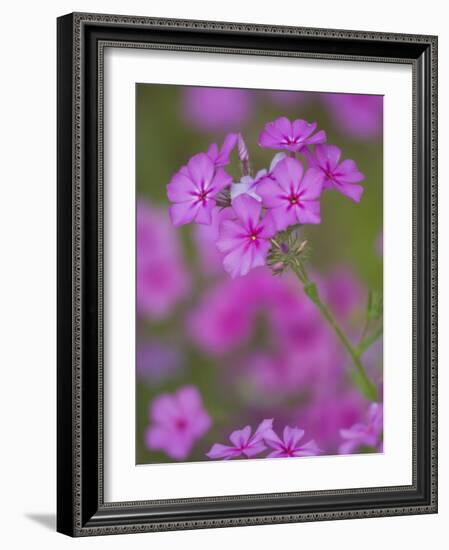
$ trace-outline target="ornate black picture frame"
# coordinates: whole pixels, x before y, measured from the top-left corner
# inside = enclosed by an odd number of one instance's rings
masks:
[[[58,18],[58,389],[58,465],[57,530],[68,535],[83,536],[165,530],[189,529],[429,513],[437,512],[437,37],[429,36],[164,19],[75,13]],[[413,466],[413,483],[409,486],[215,497],[154,501],[149,492],[148,501],[105,503],[103,493],[103,312],[103,265],[103,132],[102,109],[104,45],[112,43],[118,47],[154,48],[222,53],[228,55],[243,53],[258,56],[292,56],[309,58],[410,64],[413,71],[413,186]]]

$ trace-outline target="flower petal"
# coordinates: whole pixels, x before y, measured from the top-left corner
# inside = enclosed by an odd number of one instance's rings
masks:
[[[302,445],[297,449],[294,450],[298,452],[302,454],[296,456],[313,456],[317,455],[321,453],[321,449],[318,446],[314,440],[311,440],[306,443]]]
[[[301,192],[301,200],[312,200],[317,199],[320,197],[323,187],[324,174],[321,170],[313,168],[309,168],[305,173],[300,186]]]
[[[263,439],[268,446],[278,451],[283,450],[284,446],[282,441],[274,431],[273,429],[269,429],[264,432],[264,434]]]
[[[317,162],[324,170],[329,171],[333,171],[337,166],[341,156],[341,149],[334,145],[327,144],[323,145],[317,145],[315,148],[315,155]]]
[[[218,168],[215,173],[211,182],[207,185],[205,187],[206,190],[209,190],[215,195],[227,186],[232,183],[232,177],[222,168]]]
[[[247,425],[243,429],[232,432],[229,438],[235,447],[240,448],[246,447],[248,443],[251,433],[251,426]]]
[[[267,449],[263,441],[257,441],[259,442],[252,443],[245,449],[243,450],[243,454],[249,458],[261,453],[262,452]]]
[[[228,252],[245,244],[247,238],[246,233],[240,224],[230,220],[225,220],[220,224],[219,233],[219,238],[216,242],[216,245],[219,251],[224,252]]]
[[[287,156],[286,153],[280,152],[282,153],[279,153],[275,154],[270,164],[269,173],[271,174],[277,164]]]
[[[170,206],[169,211],[170,217],[173,225],[177,226],[189,223],[194,219],[200,206],[200,203],[196,203],[192,201],[186,201],[184,202],[175,203]]]
[[[337,168],[334,173],[335,179],[344,183],[357,183],[363,180],[365,177],[359,170],[354,160],[348,159],[342,162]]]
[[[202,399],[200,394],[197,388],[193,386],[184,386],[177,391],[175,395],[178,403],[181,409],[184,413],[188,413],[195,412],[202,409]]]
[[[301,119],[293,120],[292,126],[292,130],[293,138],[303,141],[314,132],[317,126],[317,122],[309,123],[306,121]]]
[[[357,203],[360,202],[364,189],[362,186],[355,184],[341,183],[337,182],[333,182],[333,188],[342,194],[346,196],[352,200]]]
[[[284,444],[285,442],[286,447],[291,448],[295,448],[305,433],[304,430],[297,428],[293,428],[289,426],[285,426],[283,434]]]
[[[229,133],[225,138],[224,142],[215,162],[216,166],[223,166],[228,164],[230,155],[238,140],[238,134],[233,133]]]
[[[179,414],[179,410],[178,405],[176,399],[172,395],[168,394],[163,394],[154,399],[151,405],[150,410],[150,416],[152,420],[158,423],[163,424],[170,424],[172,419]]]
[[[298,191],[304,171],[302,164],[297,160],[290,157],[286,157],[277,163],[276,167],[274,169],[272,174],[276,181],[283,190],[288,193]]]
[[[175,202],[179,202],[190,201],[194,200],[197,189],[194,183],[191,179],[181,172],[177,172],[172,178],[170,182],[167,186],[167,195],[170,201]]]
[[[277,231],[281,231],[287,228],[288,226],[297,224],[298,221],[297,212],[300,208],[298,206],[289,208],[285,206],[279,206],[281,207],[272,208],[269,212],[272,218],[275,227]],[[306,203],[309,204],[309,202]]]
[[[226,445],[218,444],[214,444],[210,450],[210,451],[205,455],[211,459],[229,459],[237,456],[241,454],[240,450],[234,448]]]
[[[259,425],[251,439],[251,442],[254,443],[262,439],[263,439],[265,433],[266,433],[270,430],[272,430],[273,423],[273,419],[264,419]]]
[[[301,203],[297,205],[296,212],[297,218],[301,224],[321,224],[320,209],[320,202],[308,200]]]
[[[197,185],[203,184],[206,188],[214,176],[214,164],[210,157],[205,153],[199,153],[190,158],[187,165],[189,171],[192,179]]]
[[[253,198],[246,195],[242,195],[233,200],[232,206],[237,216],[242,222],[245,228],[252,229],[258,225],[261,211],[262,207],[261,203]]]
[[[206,225],[210,225],[212,222],[212,213],[215,207],[215,201],[211,200],[206,200],[203,204],[203,202],[200,203],[198,208],[194,219],[197,223]]]
[[[245,253],[245,245],[243,242],[239,247],[233,250],[227,254],[223,260],[223,266],[226,272],[233,278],[234,278],[242,274],[241,271],[242,258]]]
[[[305,141],[305,143],[310,145],[323,143],[327,140],[327,136],[325,131],[321,130],[312,136],[307,138]]]
[[[273,208],[285,205],[285,191],[279,186],[277,182],[267,177],[262,180],[257,186],[257,194],[262,198],[262,202],[265,207],[269,208]]]

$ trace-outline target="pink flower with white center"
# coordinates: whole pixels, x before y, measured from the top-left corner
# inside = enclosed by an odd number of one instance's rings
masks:
[[[199,153],[191,158],[186,166],[182,167],[173,177],[167,187],[167,195],[172,204],[170,208],[170,215],[173,225],[178,226],[194,221],[201,224],[210,224],[212,220],[212,211],[216,204],[214,198],[221,190],[232,182],[232,178],[220,167],[216,168],[208,153]]]
[[[309,123],[304,120],[298,119],[291,122],[287,117],[281,117],[266,124],[259,138],[259,146],[274,149],[284,149],[293,152],[299,152],[307,145],[324,143],[326,140],[326,132],[320,131],[313,135],[317,126],[317,122]]]
[[[359,202],[364,189],[356,184],[366,178],[358,169],[355,161],[349,159],[340,162],[341,150],[336,145],[316,145],[314,153],[308,152],[305,153],[311,168],[315,168],[322,171],[324,177],[323,184],[324,188],[331,188],[346,196],[355,202]]]
[[[266,178],[257,186],[257,194],[262,197],[262,204],[268,208],[277,230],[283,230],[287,227],[298,223],[305,224],[317,224],[321,223],[320,212],[320,204],[319,199],[322,191],[323,181],[323,174],[318,170],[310,168],[304,172],[303,166],[298,160],[288,157],[278,162],[272,173],[273,180]]]
[[[189,454],[195,442],[203,436],[209,429],[211,425],[211,420],[207,412],[204,408],[201,396],[197,388],[193,386],[184,386],[174,394],[163,394],[157,397],[153,402],[150,409],[150,416],[153,423],[146,431],[145,436],[146,445],[150,449],[163,451],[170,457],[177,460],[185,459]]]
[[[227,220],[222,223],[219,231],[220,235],[217,241],[217,248],[226,255],[223,261],[225,271],[233,277],[246,275],[253,268],[265,265],[267,254],[271,245],[270,238],[276,233],[270,215],[265,215],[261,220],[262,205],[255,199],[246,195],[241,195],[234,200],[232,206],[237,218],[235,221]]]
[[[264,434],[264,442],[274,450],[266,457],[269,458],[294,457],[300,457],[313,456],[317,455],[321,452],[314,440],[311,440],[306,443],[300,444],[305,432],[299,428],[293,428],[289,426],[285,426],[282,440],[272,429]]]
[[[239,134],[231,133],[225,137],[222,147],[219,151],[217,144],[211,144],[207,152],[207,154],[214,163],[215,167],[222,167],[228,165],[230,161],[230,155],[237,142],[239,138]]]
[[[266,449],[264,442],[264,435],[272,429],[273,419],[264,419],[259,425],[253,436],[251,436],[251,426],[247,426],[243,429],[232,432],[229,438],[233,446],[218,444],[214,444],[206,456],[212,459],[230,459],[243,455],[249,458],[259,454]]]
[[[359,423],[355,424],[348,429],[344,429],[340,430],[340,436],[344,441],[339,448],[339,454],[349,454],[361,447],[365,446],[375,448],[378,452],[382,452],[383,448],[382,438],[383,428],[383,408],[382,404],[376,403],[372,403],[368,410],[366,423]]]

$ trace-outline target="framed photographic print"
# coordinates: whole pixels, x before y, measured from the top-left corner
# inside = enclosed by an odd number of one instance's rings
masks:
[[[58,19],[58,531],[77,536],[427,513],[437,512],[437,206],[437,37],[89,14],[71,14]]]

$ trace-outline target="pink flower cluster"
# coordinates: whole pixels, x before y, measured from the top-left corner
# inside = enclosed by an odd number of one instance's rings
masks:
[[[313,440],[303,443],[301,441],[305,433],[302,429],[295,427],[285,426],[282,437],[279,437],[273,429],[273,419],[266,419],[261,422],[253,435],[251,435],[252,429],[249,425],[230,434],[229,439],[232,445],[226,445],[215,443],[207,454],[210,459],[230,459],[242,456],[249,458],[254,457],[265,451],[270,450],[265,458],[279,458],[313,456],[319,454],[320,450]]]
[[[280,437],[273,428],[273,419],[263,419],[253,434],[250,424],[229,434],[230,444],[214,443],[206,456],[211,459],[253,458],[267,451],[265,458],[297,457],[314,456],[323,452],[322,444],[328,445],[326,438],[333,437],[339,426],[346,425],[351,418],[360,418],[363,406],[358,400],[354,401],[354,395],[348,396],[347,407],[340,410],[338,403],[330,401],[323,407],[315,408],[310,421],[304,418],[311,431],[320,437],[321,443],[317,443],[314,439],[303,442],[305,430],[298,427],[285,426]],[[188,457],[194,445],[205,436],[212,426],[212,421],[204,406],[199,390],[194,386],[185,386],[180,388],[173,394],[162,394],[155,398],[149,410],[150,423],[145,432],[146,446],[151,450],[161,450],[174,460],[182,460]],[[364,447],[374,448],[378,452],[382,452],[383,410],[381,404],[373,403],[369,407],[366,417],[366,422],[354,424],[348,428],[340,429],[338,439],[334,442],[339,444],[338,453],[347,455]]]
[[[167,195],[171,202],[170,217],[175,226],[193,222],[211,227],[217,248],[223,255],[224,270],[234,277],[247,275],[251,269],[265,264],[275,233],[296,224],[317,224],[321,223],[320,208],[320,197],[324,189],[334,189],[356,202],[360,201],[363,189],[358,183],[364,178],[353,160],[341,160],[341,151],[337,146],[325,144],[326,135],[323,130],[316,132],[317,124],[298,119],[293,121],[282,117],[266,124],[259,138],[259,147],[284,151],[275,155],[268,170],[260,170],[254,178],[247,172],[237,183],[223,168],[229,163],[232,150],[237,145],[239,158],[243,166],[249,167],[249,155],[241,134],[228,134],[220,151],[214,143],[207,152],[194,155],[172,178],[167,187]]]
[[[201,298],[187,318],[187,331],[193,343],[204,353],[218,359],[226,359],[231,354],[238,357],[233,363],[237,374],[245,379],[258,394],[283,396],[287,393],[302,391],[307,388],[318,388],[325,381],[327,386],[340,375],[344,358],[341,347],[319,312],[306,296],[299,282],[290,273],[275,278],[267,268],[258,268],[249,273],[247,277],[219,279],[203,292]],[[325,280],[317,282],[321,293],[327,297],[334,313],[341,321],[347,323],[362,301],[364,290],[351,272],[340,267]],[[265,328],[264,337],[255,350],[252,344],[261,326]],[[227,366],[225,372],[231,372]]]

